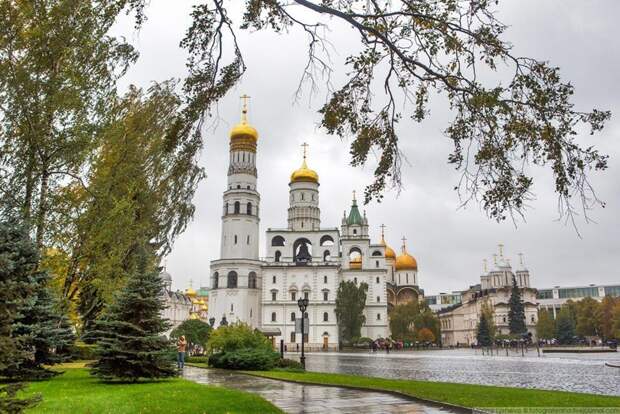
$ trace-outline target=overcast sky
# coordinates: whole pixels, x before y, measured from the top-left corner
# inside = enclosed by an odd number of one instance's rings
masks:
[[[431,104],[431,116],[422,124],[404,121],[400,124],[401,148],[410,163],[403,166],[402,192],[387,191],[382,204],[372,203],[366,206],[373,242],[378,239],[381,223],[385,224],[388,243],[398,252],[402,236],[407,237],[409,250],[418,260],[420,282],[427,294],[460,290],[479,282],[483,259],[496,252],[498,243],[504,243],[506,254],[517,264],[517,253],[523,252],[533,287],[620,283],[617,260],[620,256],[620,220],[618,216],[620,199],[620,122],[620,30],[616,22],[620,13],[620,2],[616,0],[515,0],[499,2],[499,18],[511,26],[504,38],[514,43],[516,54],[545,59],[560,67],[563,79],[569,79],[576,89],[575,100],[577,109],[587,111],[594,107],[611,110],[614,114],[602,134],[583,139],[585,144],[594,145],[611,156],[609,170],[591,177],[600,197],[608,206],[590,213],[596,223],[578,222],[582,238],[578,237],[573,227],[558,222],[557,203],[549,173],[536,172],[536,199],[527,213],[526,222],[499,224],[488,219],[476,204],[460,209],[458,195],[452,189],[460,176],[446,162],[452,145],[442,133],[451,118],[444,101],[436,100]],[[241,85],[224,99],[219,107],[220,124],[213,130],[205,131],[205,145],[200,160],[208,176],[200,185],[194,199],[196,213],[193,221],[179,238],[167,260],[167,268],[173,276],[175,288],[185,289],[192,278],[194,287],[209,284],[209,262],[219,256],[221,198],[227,179],[228,130],[239,120],[239,96],[245,93],[251,96],[251,122],[259,132],[258,158],[259,190],[261,194],[261,256],[264,251],[264,231],[269,227],[286,227],[289,176],[301,163],[301,142],[310,143],[308,163],[320,176],[322,226],[339,227],[343,211],[350,206],[352,190],[362,191],[372,178],[372,165],[362,169],[349,166],[349,143],[327,135],[316,126],[320,118],[316,112],[325,99],[324,93],[295,104],[293,97],[303,68],[306,39],[299,31],[284,35],[261,33],[241,33],[240,42],[248,68]],[[178,45],[189,23],[190,2],[153,0],[147,11],[149,19],[139,33],[133,32],[133,21],[124,20],[117,25],[115,32],[127,36],[140,52],[140,59],[123,81],[123,89],[130,83],[145,87],[152,81],[184,77],[186,53]],[[330,36],[336,48],[333,58],[336,71],[335,86],[339,86],[344,78],[341,62],[358,43],[350,28],[334,24]]]

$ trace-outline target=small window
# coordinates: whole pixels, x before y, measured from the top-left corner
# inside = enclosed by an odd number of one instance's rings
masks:
[[[238,240],[238,239],[237,235],[234,235],[234,244],[237,244]]]
[[[376,283],[379,284],[380,282],[380,278],[378,277],[376,277]]]
[[[291,292],[291,300],[294,301],[296,300],[296,292],[292,291],[294,292]]]
[[[247,236],[246,242],[249,246],[250,242],[250,237],[248,234]]]
[[[324,312],[323,315],[323,320],[324,322],[328,322],[329,318],[329,316],[327,312]]]
[[[327,281],[327,276],[324,276],[324,282],[326,285]]]
[[[276,301],[277,292],[273,291],[270,293],[272,294],[271,299],[272,301]]]
[[[304,198],[304,194],[302,191],[301,195],[301,199],[303,202]]]
[[[251,189],[249,184],[247,187],[248,191],[249,190]]]
[[[355,235],[357,234],[357,230],[355,228],[353,231],[354,236]]]
[[[281,254],[281,253],[279,250],[275,252],[275,256],[274,258],[275,262],[280,262]]]
[[[354,278],[354,282],[357,286],[358,280],[357,282],[357,277]]]
[[[290,341],[291,343],[295,343],[296,341],[296,334],[293,330],[293,332],[291,332],[290,337]]]
[[[379,313],[377,313],[377,320],[381,320],[381,314]]]
[[[305,292],[304,293],[304,299],[308,300],[309,298],[309,292],[307,291]]]
[[[295,312],[293,312],[290,314],[290,318],[291,322],[295,322],[296,318],[296,316]]]
[[[274,283],[275,284],[277,280],[275,274],[272,278],[272,283]]]
[[[237,185],[237,189],[240,189],[242,187],[239,185]]]
[[[246,207],[246,211],[247,215],[252,215],[252,203],[250,202],[248,202]]]
[[[328,301],[328,293],[329,292],[325,291],[323,293],[323,299],[324,301]]]
[[[380,296],[377,296],[376,298],[376,302],[379,303],[380,301]]]
[[[379,262],[377,259],[376,264],[376,268],[379,268]]]
[[[235,311],[234,310],[234,306],[235,305],[231,304],[230,309],[231,312]]]
[[[276,313],[274,312],[272,312],[271,316],[271,320],[272,322],[276,322]]]

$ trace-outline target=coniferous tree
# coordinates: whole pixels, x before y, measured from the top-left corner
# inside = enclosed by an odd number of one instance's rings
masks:
[[[13,332],[14,322],[18,315],[18,310],[21,304],[34,290],[29,280],[29,275],[37,270],[38,254],[26,231],[14,223],[0,223],[0,373],[14,366],[15,362],[31,356],[19,345],[24,338],[16,336]],[[24,386],[18,382],[5,385],[0,384],[0,413],[20,413],[26,408],[35,404],[41,398],[37,397],[26,399],[16,398],[16,394]]]
[[[575,336],[575,326],[576,324],[570,310],[567,306],[563,306],[557,316],[556,322],[556,326],[557,338],[560,344],[568,344],[572,343]]]
[[[487,314],[486,312],[481,312],[480,317],[477,328],[477,342],[479,346],[489,346],[492,344],[492,340],[490,330],[490,326]]]
[[[513,274],[513,284],[509,304],[508,320],[509,322],[509,330],[510,334],[519,335],[523,334],[527,332],[525,321],[525,317],[524,304],[521,297],[521,292],[517,284],[516,279]]]
[[[157,270],[149,262],[149,256],[144,248],[138,255],[138,269],[129,279],[127,284],[110,306],[102,318],[95,323],[95,328],[90,334],[96,339],[98,359],[94,364],[91,373],[105,380],[122,379],[136,381],[141,378],[149,379],[176,376],[176,371],[173,365],[171,342],[163,334],[169,327],[169,322],[161,317],[161,312],[165,307],[161,293],[164,287]]]

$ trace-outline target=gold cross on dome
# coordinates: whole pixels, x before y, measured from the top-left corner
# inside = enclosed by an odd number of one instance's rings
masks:
[[[384,237],[384,231],[386,227],[384,224],[382,224],[380,226],[381,230],[382,240]]]
[[[403,243],[403,247],[407,246],[406,245],[406,239],[407,241],[406,237],[402,236],[404,237],[401,239]]]
[[[240,97],[243,102],[242,107],[242,121],[243,123],[247,123],[248,103],[248,102],[250,98],[251,97],[246,94],[245,94]]]
[[[192,287],[193,281],[192,279],[189,279],[189,283],[190,289]]]
[[[309,143],[308,145],[306,142],[302,143],[301,145],[303,148],[303,158],[306,159],[307,153],[307,147],[309,147]]]

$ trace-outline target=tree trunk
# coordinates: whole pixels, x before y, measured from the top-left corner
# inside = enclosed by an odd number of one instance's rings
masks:
[[[36,243],[38,248],[41,249],[43,246],[43,242],[45,227],[45,222],[47,211],[47,198],[49,183],[49,174],[46,168],[42,172],[40,188],[39,203],[37,215],[36,220]]]

